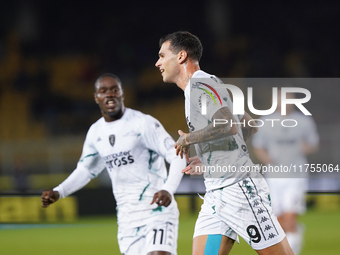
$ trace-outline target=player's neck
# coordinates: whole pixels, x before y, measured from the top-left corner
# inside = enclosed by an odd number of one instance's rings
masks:
[[[181,66],[181,70],[178,81],[176,82],[177,86],[183,90],[184,91],[188,83],[192,77],[194,73],[200,69],[198,61],[190,61],[189,59],[189,61],[185,63]]]
[[[125,110],[125,108],[126,107],[122,106],[121,110],[116,113],[113,115],[103,112],[102,111],[102,115],[104,118],[105,122],[111,122],[121,119],[124,114]]]

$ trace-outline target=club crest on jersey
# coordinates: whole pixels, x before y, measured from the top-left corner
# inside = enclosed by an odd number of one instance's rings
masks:
[[[115,135],[110,135],[109,137],[109,141],[112,147],[114,146],[115,140]]]

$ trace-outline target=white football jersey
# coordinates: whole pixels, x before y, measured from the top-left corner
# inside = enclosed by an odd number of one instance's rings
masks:
[[[195,149],[197,154],[205,167],[204,171],[205,185],[207,191],[231,185],[249,176],[246,172],[240,172],[240,166],[253,165],[249,157],[247,147],[242,134],[241,125],[239,125],[239,129],[237,134],[226,138],[204,143],[195,144]],[[196,131],[204,128],[212,122],[213,115],[222,107],[228,107],[232,113],[233,109],[232,100],[226,88],[213,88],[218,83],[222,83],[217,77],[199,70],[194,73],[184,92],[185,96],[185,109],[186,119],[190,132]],[[202,115],[202,97],[205,97],[207,106],[206,115]],[[237,122],[240,122],[243,116],[239,115],[233,115]],[[215,169],[210,167],[215,165]]]
[[[303,152],[302,146],[304,142],[311,146],[318,146],[319,138],[315,123],[312,117],[306,116],[300,112],[296,111],[292,111],[289,115],[283,116],[278,112],[274,112],[272,115],[261,117],[265,124],[259,128],[258,132],[253,136],[252,144],[254,148],[258,148],[265,149],[268,153],[275,165],[281,165],[290,167],[291,164],[295,165],[299,170],[298,166],[307,163],[307,159]],[[298,124],[294,127],[285,127],[280,122],[285,119],[294,119]],[[275,119],[280,121],[271,121],[265,121],[265,119]],[[290,121],[289,125],[292,125]]]
[[[133,219],[139,218],[142,219],[150,216],[150,208],[155,210],[153,214],[162,211],[171,211],[176,217],[177,207],[176,201],[173,199],[169,207],[160,207],[158,208],[156,204],[150,205],[154,194],[161,189],[167,178],[167,172],[164,160],[165,158],[169,163],[176,157],[173,138],[167,133],[159,121],[151,116],[132,109],[126,108],[124,115],[119,119],[113,122],[105,122],[104,118],[101,118],[90,127],[83,148],[82,155],[78,163],[77,168],[87,169],[95,177],[106,168],[111,179],[113,191],[117,204],[117,209],[118,223],[128,223]]]

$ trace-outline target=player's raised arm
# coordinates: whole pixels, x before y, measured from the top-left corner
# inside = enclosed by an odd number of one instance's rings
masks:
[[[66,179],[59,185],[52,190],[50,190],[44,191],[41,198],[42,202],[42,207],[46,208],[47,207],[61,198],[64,198],[86,186],[94,177],[90,172],[85,169],[78,167],[70,174],[70,176]]]
[[[79,161],[75,170],[59,185],[52,190],[44,191],[41,198],[42,202],[42,207],[46,208],[47,207],[61,198],[64,198],[86,186],[89,183],[91,179],[95,178],[106,167],[100,158],[100,156],[94,147],[92,142],[93,138],[93,128],[91,127],[87,135],[86,139],[84,143],[82,155]]]

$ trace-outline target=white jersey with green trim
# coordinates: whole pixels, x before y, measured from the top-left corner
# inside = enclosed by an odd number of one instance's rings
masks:
[[[238,134],[214,141],[195,144],[195,148],[196,152],[203,164],[205,183],[207,191],[229,186],[238,182],[248,176],[247,172],[242,172],[241,166],[245,167],[254,165],[250,159],[246,144],[242,134],[241,125],[239,125]],[[186,119],[190,132],[196,131],[204,128],[212,122],[213,115],[222,107],[228,107],[232,113],[233,107],[231,98],[226,88],[216,88],[215,85],[219,83],[222,84],[222,81],[215,76],[199,70],[194,73],[184,92],[185,96],[185,109]],[[202,114],[202,96],[206,97],[206,115]],[[233,115],[239,124],[243,115]]]
[[[290,114],[283,116],[277,111],[270,115],[260,118],[265,124],[259,128],[258,132],[254,136],[252,140],[252,144],[254,148],[265,149],[268,153],[274,165],[290,167],[292,165],[293,169],[298,167],[307,163],[307,159],[303,151],[303,142],[313,147],[317,146],[319,142],[319,136],[317,132],[316,124],[311,116],[306,116],[300,112],[293,110]],[[295,127],[285,126],[279,123],[286,119],[293,120],[297,123]],[[266,121],[266,119],[274,120],[276,121]],[[303,170],[303,175],[308,175]],[[292,121],[288,123],[291,125]],[[293,175],[288,177],[293,177]]]
[[[175,153],[173,138],[167,133],[159,121],[151,116],[129,108],[126,108],[124,115],[120,119],[113,122],[105,122],[104,118],[101,118],[90,127],[83,148],[83,152],[77,167],[88,170],[94,178],[106,168],[111,179],[113,191],[117,204],[117,209],[118,223],[128,223],[132,220],[141,219],[149,217],[151,209],[153,216],[154,221],[156,213],[170,211],[174,216],[178,215],[176,201],[173,199],[169,207],[159,207],[155,204],[151,205],[150,204],[155,193],[161,189],[167,179],[167,172],[164,158],[169,163],[177,157]]]

